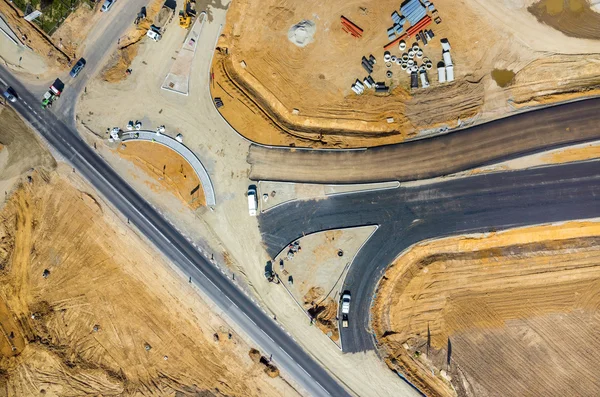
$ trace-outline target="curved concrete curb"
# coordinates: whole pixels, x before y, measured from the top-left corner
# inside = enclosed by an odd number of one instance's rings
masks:
[[[200,181],[205,197],[207,206],[211,207],[216,205],[216,201],[214,189],[209,175],[199,159],[189,148],[175,139],[165,135],[150,131],[133,131],[123,133],[122,141],[136,140],[149,141],[158,143],[168,147],[176,152],[184,158],[192,167],[196,173]],[[136,132],[139,136],[136,137]]]

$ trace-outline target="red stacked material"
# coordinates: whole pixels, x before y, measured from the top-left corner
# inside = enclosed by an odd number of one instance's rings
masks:
[[[353,36],[358,38],[362,37],[363,29],[362,29],[349,20],[343,16],[341,16],[342,29],[346,32],[351,34]]]
[[[431,17],[427,15],[414,25],[407,30],[408,37],[410,37],[416,33],[423,29],[432,22],[432,21]]]
[[[398,44],[401,40],[412,36],[417,33],[428,25],[432,22],[431,16],[426,16],[418,22],[407,30],[407,32],[384,46],[384,49],[387,50]]]

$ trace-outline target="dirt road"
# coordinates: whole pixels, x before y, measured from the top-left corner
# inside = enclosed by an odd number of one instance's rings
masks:
[[[598,110],[600,99],[590,99],[524,113],[455,132],[439,137],[359,151],[311,151],[292,149],[267,149],[252,144],[247,161],[252,165],[251,179],[256,180],[262,179],[299,182],[332,183],[371,182],[395,180],[405,181],[441,176],[551,148],[600,138],[597,126],[600,121]]]

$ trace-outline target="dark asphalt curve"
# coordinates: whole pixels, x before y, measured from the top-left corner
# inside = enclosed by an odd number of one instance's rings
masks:
[[[266,354],[271,354],[275,363],[298,382],[298,384],[312,395],[349,396],[348,392],[323,368],[316,363],[287,333],[236,287],[214,266],[195,249],[185,238],[133,189],[112,170],[110,166],[82,141],[76,131],[68,127],[50,111],[41,109],[39,99],[34,97],[4,68],[0,66],[0,79],[15,89],[20,99],[12,105],[30,125],[40,133],[55,150],[75,167],[93,186],[143,233],[154,245],[186,274],[190,276],[195,284],[233,321],[235,321]]]
[[[584,100],[530,111],[439,136],[399,144],[354,151],[344,150],[305,150],[294,148],[269,148],[251,145],[248,161],[252,166],[250,178],[254,180],[268,180],[319,183],[348,183],[419,180],[441,176],[553,148],[600,139],[600,98]]]
[[[375,289],[384,271],[402,251],[416,243],[427,239],[471,232],[482,232],[543,223],[600,217],[600,162],[590,162],[545,167],[527,170],[489,174],[451,180],[425,186],[336,195],[323,200],[297,201],[276,207],[258,216],[260,229],[269,254],[273,257],[288,244],[303,235],[325,230],[366,225],[380,226],[356,256],[344,281],[343,289],[351,291],[350,327],[342,330],[341,336],[344,352],[355,352],[374,348],[369,324],[370,308]]]

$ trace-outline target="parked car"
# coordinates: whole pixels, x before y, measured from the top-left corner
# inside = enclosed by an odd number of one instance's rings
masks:
[[[73,78],[77,77],[77,76],[83,68],[87,62],[82,58],[77,61],[77,62],[73,67],[70,72],[70,76]]]
[[[3,96],[7,101],[14,102],[12,103],[16,102],[18,97],[17,96],[16,92],[10,87],[9,87],[3,92]]]
[[[115,0],[106,0],[102,6],[101,8],[101,12],[105,12],[109,10],[112,6],[114,4]]]
[[[249,215],[252,216],[257,216],[258,202],[256,186],[255,185],[251,185],[248,190],[247,195],[248,199]]]

